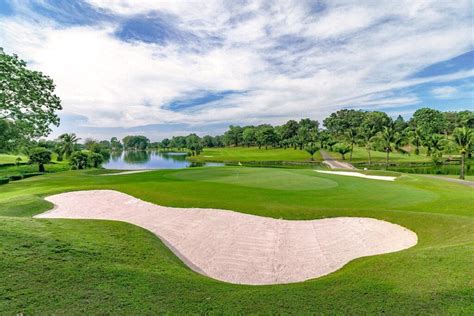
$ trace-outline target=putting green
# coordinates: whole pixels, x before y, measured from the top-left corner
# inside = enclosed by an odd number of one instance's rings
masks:
[[[333,188],[337,186],[337,182],[330,179],[323,178],[303,170],[276,169],[264,168],[215,168],[211,169],[199,169],[180,171],[171,175],[174,179],[179,179],[197,181],[204,181],[222,183],[266,189],[287,190],[319,190]]]

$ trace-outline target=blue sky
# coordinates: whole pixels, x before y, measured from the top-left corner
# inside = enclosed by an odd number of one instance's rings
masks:
[[[168,136],[192,132],[216,134],[223,132],[228,124],[280,124],[289,119],[308,117],[321,120],[332,112],[344,107],[383,110],[394,116],[401,114],[408,118],[417,108],[428,106],[443,110],[474,109],[474,64],[473,1],[344,1],[340,0],[234,1],[126,0],[0,0],[0,45],[9,53],[15,53],[28,62],[30,66],[52,76],[57,86],[57,92],[63,101],[62,124],[50,137],[54,137],[63,132],[76,132],[82,137],[106,138],[140,132],[155,140]]]

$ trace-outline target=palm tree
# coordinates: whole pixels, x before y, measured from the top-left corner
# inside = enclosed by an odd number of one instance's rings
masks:
[[[466,154],[468,151],[472,141],[473,135],[472,129],[465,127],[461,127],[463,128],[456,128],[453,133],[454,139],[458,146],[459,146],[459,150],[461,155],[461,164],[460,179],[465,179],[465,158]]]
[[[314,161],[314,155],[320,148],[315,144],[309,144],[309,145],[305,147],[305,151],[309,153],[311,156],[311,161]]]
[[[69,157],[74,150],[75,152],[75,146],[77,142],[80,138],[77,137],[75,133],[66,133],[59,136],[60,145],[62,153],[67,157]]]
[[[364,126],[361,130],[360,132],[361,136],[364,141],[366,149],[368,153],[368,164],[370,167],[371,163],[371,155],[372,143],[372,139],[376,136],[377,132],[374,126]]]
[[[345,154],[346,154],[351,151],[351,147],[348,145],[344,143],[339,143],[335,148],[336,151],[341,154],[342,158],[342,160],[345,160]]]
[[[415,154],[418,155],[419,155],[420,152],[419,147],[421,146],[422,142],[422,133],[420,129],[418,128],[416,128],[416,129],[410,132],[412,143],[415,147]]]
[[[352,161],[353,151],[354,145],[357,141],[358,136],[358,132],[357,129],[354,128],[350,128],[346,133],[346,137],[351,146],[350,149],[350,159],[348,160]]]
[[[388,169],[389,163],[389,156],[391,151],[393,150],[392,145],[397,139],[397,133],[393,126],[393,124],[388,125],[390,126],[385,126],[382,132],[381,133],[380,138],[382,141],[384,148],[386,152],[386,166]]]

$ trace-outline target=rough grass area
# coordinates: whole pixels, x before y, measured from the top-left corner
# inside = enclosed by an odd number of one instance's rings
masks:
[[[18,181],[2,186],[0,194],[0,314],[135,314],[182,313],[351,314],[474,314],[474,293],[472,268],[474,261],[474,190],[466,186],[421,176],[403,174],[394,183],[317,173],[312,170],[222,167],[179,170],[164,170],[113,177],[98,176],[100,170],[74,171],[46,175]],[[365,216],[385,220],[405,226],[418,234],[419,242],[415,247],[396,253],[357,259],[340,270],[325,277],[297,284],[266,286],[239,286],[216,281],[193,272],[180,262],[160,240],[147,231],[125,223],[105,221],[65,220],[38,220],[30,217],[53,207],[41,197],[61,192],[84,189],[114,189],[157,204],[173,206],[221,208],[276,218],[297,219],[311,219],[340,216]],[[281,184],[261,180],[258,187],[253,184],[260,179],[273,177]]]

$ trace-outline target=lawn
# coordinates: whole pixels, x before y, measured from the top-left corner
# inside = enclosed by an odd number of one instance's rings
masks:
[[[345,314],[474,314],[474,296],[472,267],[474,262],[474,190],[466,186],[416,175],[402,175],[395,183],[316,173],[308,169],[291,169],[218,167],[157,171],[109,177],[99,176],[100,170],[72,171],[51,174],[14,182],[0,187],[0,283],[0,314],[131,314],[188,313]],[[276,218],[297,219],[311,219],[340,216],[365,216],[385,220],[405,226],[418,234],[419,242],[415,247],[400,252],[354,260],[342,269],[325,277],[295,284],[266,286],[249,286],[228,284],[205,277],[190,270],[156,237],[143,229],[122,222],[74,220],[38,220],[30,217],[52,207],[42,197],[59,192],[100,188],[114,189],[157,204],[172,206],[221,208]]]
[[[16,155],[8,154],[0,154],[0,165],[5,164],[9,164],[16,163],[16,160],[17,158],[21,158],[21,162],[23,163],[28,161],[28,158],[25,156],[21,154]]]
[[[22,164],[18,166],[0,166],[0,178],[5,177],[20,175],[28,173],[34,173],[38,172],[38,165],[34,164]],[[52,172],[56,172],[70,170],[70,166],[68,161],[53,161],[50,163],[45,165],[45,171],[48,173]]]
[[[254,162],[277,161],[293,161],[297,162],[306,161],[310,162],[310,156],[306,151],[292,148],[286,149],[269,147],[268,149],[255,147],[227,147],[223,148],[207,148],[198,156],[189,158],[192,160],[197,161],[231,162]],[[315,161],[321,161],[321,157],[318,151],[314,157]]]
[[[411,162],[432,162],[431,157],[428,157],[424,154],[416,155],[412,153],[408,154],[404,154],[396,152],[392,152],[390,155],[390,162],[396,163]],[[354,147],[352,161],[356,163],[368,162],[368,153],[366,149],[361,147]],[[378,151],[371,151],[371,157],[373,163],[385,163],[386,157],[386,153]],[[336,152],[328,152],[331,157],[336,159],[341,160],[341,155]],[[349,162],[350,152],[345,155],[347,161]]]

